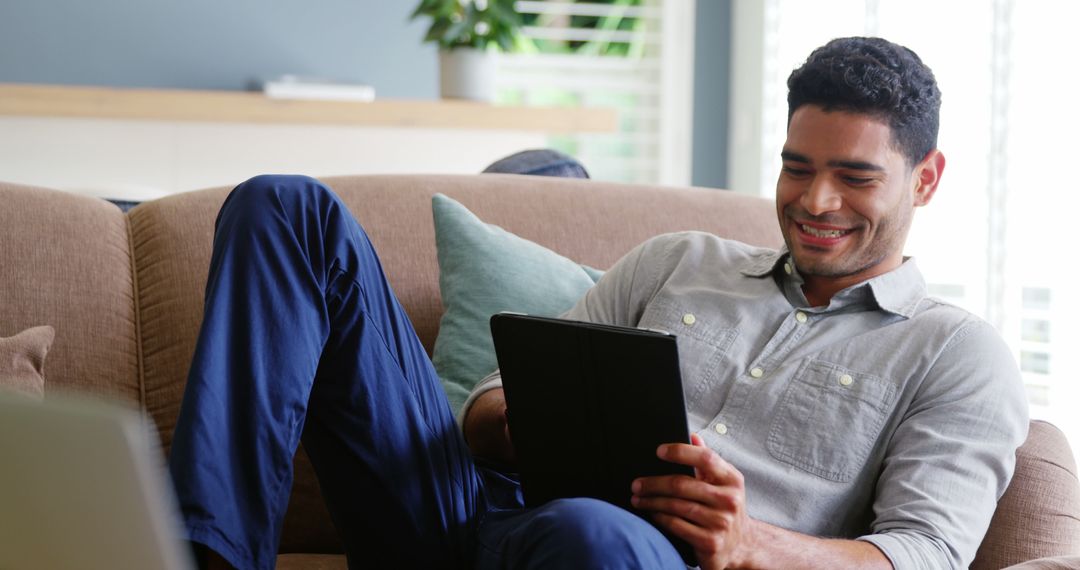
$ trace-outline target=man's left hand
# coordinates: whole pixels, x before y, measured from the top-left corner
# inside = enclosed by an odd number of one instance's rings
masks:
[[[632,504],[638,509],[651,512],[654,519],[660,526],[690,544],[695,551],[702,569],[708,570],[738,567],[752,522],[745,510],[745,488],[742,474],[733,466],[707,447],[696,433],[691,438],[693,445],[681,444],[662,444],[657,451],[658,457],[666,461],[694,467],[696,476],[676,475],[637,478],[632,485]]]

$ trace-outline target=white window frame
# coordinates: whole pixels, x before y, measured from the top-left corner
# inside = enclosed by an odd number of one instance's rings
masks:
[[[661,102],[659,184],[687,186],[692,183],[694,81],[696,0],[661,0],[662,16],[662,31]]]
[[[765,78],[766,53],[776,48],[772,43],[771,31],[765,27],[766,14],[776,10],[776,2],[772,0],[732,0],[732,38],[731,93],[729,104],[730,128],[728,150],[728,189],[741,193],[756,196],[766,194],[761,190],[765,164],[762,120],[765,113],[767,89]]]

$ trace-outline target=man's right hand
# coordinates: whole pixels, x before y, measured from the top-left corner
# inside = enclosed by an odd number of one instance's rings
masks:
[[[473,403],[464,419],[464,436],[474,456],[491,460],[510,465],[515,463],[514,451],[509,434],[504,393],[502,388],[495,388],[480,395]]]

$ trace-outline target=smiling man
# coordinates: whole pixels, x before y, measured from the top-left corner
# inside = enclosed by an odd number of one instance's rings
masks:
[[[479,383],[464,408],[459,430],[430,362],[388,284],[367,236],[334,194],[315,179],[261,176],[236,187],[219,213],[201,330],[169,459],[190,539],[209,560],[240,567],[273,568],[291,479],[292,458],[302,434],[351,566],[423,568],[680,568],[683,561],[666,537],[638,516],[649,517],[692,545],[703,568],[839,568],[960,569],[969,566],[1014,470],[1014,452],[1027,435],[1027,409],[1019,373],[1005,344],[986,322],[930,297],[915,262],[902,255],[915,210],[931,202],[946,164],[936,147],[940,94],[931,71],[910,50],[878,38],[844,38],[817,49],[789,79],[789,122],[776,198],[786,249],[761,249],[698,232],[658,236],[629,252],[566,314],[567,318],[672,331],[677,335],[692,444],[668,443],[656,450],[661,459],[694,467],[696,476],[641,477],[627,490],[637,514],[591,499],[565,499],[525,510],[515,475],[499,373]]]
[[[1018,370],[1002,340],[986,322],[930,297],[914,260],[904,258],[903,247],[916,209],[931,203],[946,164],[937,144],[940,94],[931,71],[908,49],[879,38],[843,38],[819,48],[789,77],[789,121],[775,203],[786,250],[763,250],[701,233],[674,234],[650,240],[622,259],[565,317],[666,330],[678,335],[689,421],[695,445],[669,445],[658,450],[662,458],[696,467],[699,477],[642,478],[633,485],[633,504],[695,547],[704,568],[966,568],[971,562],[1013,471],[1015,450],[1027,435],[1027,408]],[[497,428],[503,404],[496,374],[475,389],[464,427],[474,450],[496,456],[508,449]]]

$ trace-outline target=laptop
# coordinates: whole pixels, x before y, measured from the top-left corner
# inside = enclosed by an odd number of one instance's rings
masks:
[[[193,568],[191,557],[183,542],[172,485],[167,481],[163,456],[157,446],[157,431],[138,412],[93,399],[53,396],[41,403],[18,395],[0,392],[0,549],[0,570],[49,569],[55,570],[136,568],[150,570],[180,570]]]
[[[492,316],[490,324],[507,404],[507,415],[526,507],[536,507],[556,498],[589,497],[603,500],[642,516],[630,503],[632,482],[636,477],[671,474],[695,475],[692,468],[659,460],[655,449],[663,443],[690,443],[675,336],[664,332],[502,312]],[[689,565],[697,564],[692,549],[682,540],[667,536]]]

